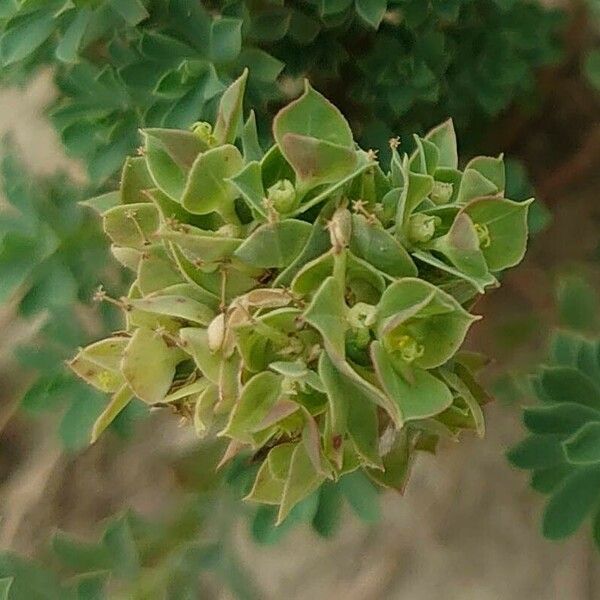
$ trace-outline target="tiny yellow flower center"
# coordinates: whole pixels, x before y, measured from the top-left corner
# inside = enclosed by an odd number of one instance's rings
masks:
[[[393,348],[400,353],[401,358],[405,361],[409,363],[423,356],[425,350],[424,346],[416,341],[412,336],[405,334],[396,337],[393,341]]]
[[[491,243],[491,239],[489,231],[487,225],[483,225],[475,223],[474,227],[478,237],[479,243],[480,248],[488,248]]]
[[[194,123],[190,128],[192,132],[210,147],[217,145],[217,141],[213,134],[213,129],[210,123],[203,121],[199,121]]]

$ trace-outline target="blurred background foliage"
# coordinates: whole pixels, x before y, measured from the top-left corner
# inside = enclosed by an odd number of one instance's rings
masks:
[[[248,106],[256,109],[261,136],[268,138],[267,122],[282,103],[299,92],[304,76],[342,108],[362,144],[386,151],[388,138],[425,129],[451,115],[469,152],[506,150],[515,160],[509,164],[508,185],[512,197],[525,199],[534,187],[541,200],[530,222],[536,236],[530,257],[495,298],[485,300],[490,323],[474,336],[472,346],[498,358],[487,379],[510,414],[537,396],[528,376],[541,363],[583,370],[574,353],[561,348],[571,340],[595,340],[598,334],[598,214],[593,205],[597,183],[592,174],[599,163],[600,7],[597,0],[573,1],[558,9],[533,0],[87,0],[0,0],[0,74],[2,86],[25,86],[45,67],[50,67],[57,94],[46,110],[68,155],[83,164],[87,178],[83,183],[66,175],[34,176],[21,160],[28,151],[6,139],[2,145],[1,173],[4,202],[0,211],[0,303],[8,316],[27,330],[16,345],[4,339],[1,350],[16,365],[0,398],[0,433],[9,435],[2,447],[0,486],[19,474],[19,436],[30,427],[23,415],[36,416],[36,433],[58,438],[67,452],[82,451],[105,401],[65,372],[62,361],[79,347],[114,327],[117,316],[107,305],[90,307],[91,294],[100,282],[118,294],[125,286],[121,271],[110,257],[96,217],[77,203],[109,185],[125,155],[136,150],[139,126],[189,127],[196,119],[211,119],[222,90],[248,65],[250,71]],[[42,530],[35,544],[21,544],[36,561],[7,552],[0,554],[0,598],[217,598],[223,592],[241,598],[267,597],[246,568],[248,560],[237,552],[239,521],[256,543],[276,543],[301,522],[325,538],[339,532],[346,505],[366,524],[378,521],[380,498],[367,480],[350,476],[303,502],[281,528],[274,528],[272,511],[242,505],[238,499],[252,474],[244,461],[217,475],[209,466],[216,449],[185,441],[183,452],[176,435],[162,458],[174,480],[164,489],[175,490],[170,510],[150,519],[125,510],[129,503],[125,492],[112,508],[88,510],[85,543],[71,535]],[[148,411],[133,404],[113,424],[111,469],[117,469],[130,444],[145,460],[154,460],[152,450],[140,448],[135,429],[152,434],[142,423]],[[560,538],[600,507],[598,490],[592,486],[586,505],[573,508],[571,493],[554,500],[554,520],[572,524],[559,532],[544,524],[545,534]],[[554,495],[562,478],[541,477],[538,470],[556,467],[510,456],[513,463],[533,471],[533,488]],[[551,358],[544,359],[551,325],[578,332],[553,335]],[[112,512],[120,514],[104,523],[104,532],[90,537],[91,525]],[[554,301],[555,274],[567,271],[584,274],[562,278]],[[546,432],[527,418],[535,435],[549,437]]]
[[[307,77],[333,101],[351,121],[360,142],[384,148],[387,138],[412,132],[422,133],[451,114],[460,132],[477,141],[489,121],[516,100],[533,110],[536,103],[535,73],[540,67],[554,64],[560,59],[559,33],[565,17],[530,0],[450,0],[427,2],[420,0],[228,0],[200,2],[193,0],[102,0],[90,1],[52,0],[45,3],[5,0],[0,7],[0,52],[5,78],[20,81],[41,64],[53,64],[60,95],[50,114],[70,155],[85,161],[92,182],[103,183],[139,143],[137,131],[141,126],[189,127],[200,116],[211,121],[220,92],[247,66],[250,70],[248,101],[257,113],[264,129],[277,106],[299,91],[302,77]]]

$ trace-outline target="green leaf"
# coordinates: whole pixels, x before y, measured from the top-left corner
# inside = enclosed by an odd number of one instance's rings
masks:
[[[124,377],[135,395],[148,404],[154,404],[162,401],[168,392],[173,380],[176,365],[180,359],[180,351],[169,347],[159,335],[150,329],[140,327],[135,331],[128,344],[124,353],[121,366]]]
[[[322,335],[326,350],[330,355],[343,359],[345,352],[345,334],[347,326],[345,315],[347,310],[344,299],[344,292],[338,281],[333,277],[328,277],[319,288],[303,316],[305,321],[317,329]]]
[[[185,296],[165,294],[139,299],[130,299],[128,303],[136,309],[155,314],[171,316],[176,318],[206,326],[211,322],[215,315],[215,312],[205,305],[191,298]]]
[[[193,327],[179,329],[179,334],[186,347],[186,351],[190,353],[203,375],[215,384],[219,384],[220,374],[221,356],[210,351],[208,343],[208,335],[206,329]]]
[[[108,192],[81,202],[78,204],[91,208],[101,215],[108,210],[117,206],[121,200],[120,192],[114,192]]]
[[[106,594],[105,590],[109,574],[105,572],[101,572],[99,573],[92,573],[83,575],[75,580],[76,588],[77,600],[103,600]]]
[[[0,578],[0,600],[9,600],[10,589],[12,585],[13,581],[12,577],[8,578]]]
[[[383,469],[383,465],[379,451],[379,429],[378,408],[376,404],[367,399],[358,397],[351,400],[348,404],[348,410],[347,423],[348,433],[364,466],[374,468]]]
[[[261,164],[255,160],[247,164],[241,171],[229,179],[251,209],[255,211],[263,218],[267,217],[264,201],[266,197],[262,179]]]
[[[356,11],[361,18],[374,29],[378,29],[387,8],[387,0],[356,0]]]
[[[211,57],[214,62],[229,62],[234,60],[239,54],[241,49],[242,41],[241,29],[243,23],[241,19],[237,19],[224,17],[212,21],[210,40],[210,53]],[[226,141],[234,141],[231,139]]]
[[[340,13],[346,10],[351,4],[353,0],[318,0],[319,12],[321,16],[330,15]]]
[[[103,227],[105,232],[116,245],[137,248],[142,248],[149,245],[159,226],[159,214],[155,206],[149,203],[136,203],[116,206],[103,213]]]
[[[290,465],[289,472],[285,483],[283,495],[277,519],[277,525],[281,524],[295,506],[317,489],[323,480],[323,477],[315,471],[304,444],[297,443],[292,455]]]
[[[268,460],[264,460],[257,474],[251,492],[243,499],[264,504],[276,505],[277,507],[281,503],[284,491],[285,481],[274,477],[270,469]],[[284,444],[271,450],[269,454],[271,454],[280,448],[293,447],[291,444]],[[291,451],[288,458],[291,459]]]
[[[251,110],[248,118],[242,130],[242,140],[243,154],[245,162],[249,163],[253,161],[261,161],[264,155],[264,153],[259,143],[256,122],[256,116],[254,110]]]
[[[96,342],[81,350],[69,363],[69,367],[81,378],[101,391],[110,393],[118,391],[123,383],[123,377],[119,371],[121,358],[127,345],[127,338],[113,337]]]
[[[128,157],[125,161],[121,175],[120,198],[122,204],[129,204],[143,202],[147,202],[148,198],[146,192],[149,188],[154,188],[154,184],[150,174],[144,157]]]
[[[110,402],[102,414],[98,417],[93,426],[91,436],[90,443],[95,443],[100,436],[115,419],[125,408],[134,396],[128,386],[124,386],[115,393]]]
[[[378,326],[379,337],[391,350],[400,336],[408,336],[422,347],[422,352],[414,361],[415,365],[424,369],[434,368],[442,364],[454,355],[462,343],[471,324],[479,318],[466,312],[454,298],[424,280],[413,278],[403,278],[390,285],[385,291],[378,306]]]
[[[0,37],[0,56],[5,66],[25,59],[47,40],[55,29],[53,10],[49,10],[42,8],[42,9],[13,18]]]
[[[600,466],[594,466],[582,468],[568,476],[555,490],[544,512],[543,523],[543,530],[544,536],[550,539],[561,539],[570,535],[576,531],[583,521],[598,505],[600,484]]]
[[[18,0],[0,0],[0,18],[5,19],[11,18],[16,14],[19,8]]]
[[[78,61],[78,57],[83,38],[93,16],[93,12],[85,7],[77,10],[74,18],[65,31],[59,44],[56,49],[56,57],[61,61],[68,63],[73,63]]]
[[[108,0],[110,6],[124,18],[130,26],[134,26],[149,17],[149,13],[144,6],[141,0]]]
[[[357,155],[355,151],[327,141],[291,133],[285,133],[280,144],[281,151],[292,166],[296,175],[296,181],[300,195],[318,185],[336,182],[353,173],[357,163]]]
[[[473,222],[466,214],[459,212],[447,234],[435,239],[426,246],[445,256],[459,272],[463,273],[466,279],[475,285],[480,293],[484,292],[485,286],[495,284],[495,279],[489,272],[484,254],[480,248],[480,242]]]
[[[234,142],[237,136],[238,128],[242,119],[243,107],[243,100],[246,83],[249,71],[245,69],[241,76],[231,84],[223,94],[219,106],[214,132],[214,136],[219,144],[230,144]]]
[[[508,460],[515,466],[522,469],[540,469],[552,467],[565,463],[566,459],[561,443],[564,436],[558,435],[531,435],[510,450],[507,454]]]
[[[432,142],[415,135],[414,137],[417,148],[411,158],[409,163],[411,171],[427,175],[433,176],[437,168],[439,160],[439,151],[436,145]]]
[[[449,119],[428,132],[424,139],[431,142],[438,148],[439,153],[438,168],[457,169],[458,165],[457,140],[452,119]]]
[[[548,494],[558,487],[564,479],[572,473],[578,467],[565,463],[551,467],[534,470],[531,477],[531,487],[535,490],[544,494]]]
[[[405,429],[396,433],[394,441],[389,451],[384,454],[382,458],[384,470],[367,470],[369,477],[382,486],[398,490],[399,492],[403,493],[409,476],[412,462],[408,435]]]
[[[465,172],[470,169],[476,170],[495,186],[496,190],[493,194],[503,194],[505,190],[506,179],[503,155],[499,157],[479,156],[472,159],[465,167]]]
[[[587,406],[600,411],[600,390],[596,384],[588,377],[581,372],[571,367],[545,367],[541,373],[541,384],[544,394],[553,402],[562,403],[573,402]]]
[[[319,501],[317,511],[313,519],[312,524],[313,529],[320,535],[325,538],[331,538],[339,528],[341,522],[343,502],[343,498],[338,489],[337,485],[326,481],[321,487],[319,491]]]
[[[61,420],[58,431],[59,436],[62,443],[67,450],[73,451],[77,451],[86,447],[89,443],[92,427],[104,408],[105,404],[105,399],[95,392],[85,394],[80,391],[79,394],[72,398],[72,402]]]
[[[582,427],[563,443],[566,456],[569,462],[580,465],[584,465],[600,463],[600,421],[587,423]]]
[[[352,236],[350,244],[351,251],[381,271],[393,277],[417,276],[417,269],[404,247],[390,234],[378,224],[370,224],[364,216],[355,214],[352,218]]]
[[[235,252],[235,256],[249,265],[259,268],[284,268],[290,265],[302,251],[306,244],[312,231],[311,225],[302,221],[291,219],[287,219],[273,223],[268,223],[260,226],[247,238]]]
[[[61,584],[57,575],[50,570],[33,561],[23,559],[12,553],[4,551],[0,555],[0,578],[14,579],[9,589],[9,600],[29,600],[35,598],[46,600],[63,600],[68,597],[68,592]]]
[[[487,179],[484,175],[474,168],[466,168],[463,174],[457,198],[458,204],[465,204],[474,199],[488,196],[492,196],[498,192],[496,184]]]
[[[427,418],[434,416],[442,412],[452,404],[453,398],[452,394],[445,384],[427,371],[417,368],[408,370],[410,376],[398,373],[395,368],[392,360],[380,342],[376,341],[371,344],[371,355],[378,378],[386,393],[396,403],[404,421]]]
[[[352,133],[348,124],[338,109],[315,90],[306,81],[304,93],[296,100],[289,104],[277,114],[273,122],[273,134],[279,148],[285,158],[293,168],[297,178],[297,183],[301,185],[303,190],[308,190],[316,185],[333,182],[351,173],[355,168],[357,160]]]
[[[61,531],[57,531],[52,538],[52,551],[64,566],[78,573],[84,573],[92,571],[108,570],[111,566],[111,557],[108,551],[102,544],[81,542],[75,540],[65,533]]]
[[[140,558],[129,520],[128,516],[124,516],[108,525],[103,536],[102,541],[110,554],[112,559],[112,565],[116,576],[125,579],[132,579],[139,573],[140,567]]]
[[[408,159],[405,155],[400,170],[402,177],[402,190],[399,201],[396,216],[397,235],[402,239],[408,239],[408,229],[410,216],[415,210],[431,192],[433,190],[434,180],[430,175],[412,172],[409,167]]]
[[[590,407],[572,402],[565,402],[560,404],[548,406],[538,406],[525,408],[523,412],[523,419],[526,426],[530,432],[540,434],[564,434],[569,435],[573,434],[587,423],[591,421],[600,422],[600,412]]]
[[[527,229],[527,218],[528,208],[533,199],[523,202],[516,202],[495,198],[479,198],[471,202],[461,210],[471,218],[474,224],[487,228],[489,235],[489,243],[482,244],[481,249],[490,271],[499,271],[516,265],[522,260],[525,253],[528,234]]]
[[[365,475],[361,471],[356,471],[342,477],[338,483],[341,492],[349,504],[356,515],[363,521],[369,523],[376,523],[381,518],[379,499],[379,494],[373,485]]]
[[[207,151],[199,156],[192,167],[182,196],[181,203],[185,209],[194,214],[206,214],[217,211],[224,219],[236,221],[233,203],[237,194],[235,190],[228,180],[242,169],[243,161],[241,154],[235,146],[227,144]]]
[[[242,390],[240,398],[231,414],[229,421],[225,429],[220,435],[224,435],[243,441],[252,442],[252,433],[268,414],[281,395],[281,377],[269,371],[265,371],[256,375],[249,380]]]
[[[187,173],[182,165],[175,161],[169,152],[165,143],[158,137],[151,132],[143,132],[145,139],[145,153],[148,170],[157,187],[174,200],[179,202],[185,188],[187,177]]]
[[[161,239],[173,242],[178,246],[189,261],[196,264],[208,265],[213,262],[218,262],[224,260],[231,259],[235,252],[242,243],[242,239],[235,237],[231,237],[210,231],[201,230],[192,226],[187,225],[180,229],[163,229],[158,232]]]

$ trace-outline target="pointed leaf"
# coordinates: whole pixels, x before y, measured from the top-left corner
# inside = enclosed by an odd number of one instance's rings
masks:
[[[350,247],[351,251],[378,269],[394,277],[417,276],[417,270],[409,255],[402,245],[390,234],[378,224],[368,223],[364,216],[355,214],[352,218],[353,226]]]
[[[180,350],[173,348],[169,348],[160,336],[150,329],[140,327],[134,333],[125,350],[121,365],[122,372],[127,382],[137,397],[149,404],[155,404],[163,400],[172,384],[176,365],[181,359]]]
[[[234,142],[236,138],[239,125],[242,118],[243,106],[243,100],[248,73],[246,68],[241,76],[231,84],[223,94],[220,101],[214,132],[214,136],[219,144],[230,144]]]
[[[225,145],[207,151],[199,156],[192,167],[187,183],[183,192],[181,203],[188,211],[194,214],[206,214],[215,211],[228,220],[234,212],[233,202],[237,194],[228,179],[238,173],[243,165],[243,159],[238,149],[232,145]]]
[[[410,381],[397,372],[392,361],[380,342],[376,341],[371,344],[372,359],[380,382],[386,393],[396,403],[404,421],[416,420],[434,416],[441,413],[451,405],[453,400],[453,395],[444,383],[426,371],[416,368],[410,370],[411,377]]]
[[[489,233],[489,244],[484,244],[481,249],[490,271],[499,271],[516,265],[521,261],[525,253],[528,235],[527,226],[528,206],[534,201],[516,202],[495,198],[480,198],[469,203],[463,210],[475,224],[486,227]]]
[[[129,386],[125,385],[114,394],[108,406],[95,422],[92,430],[90,443],[93,444],[97,441],[100,436],[110,425],[119,414],[129,403],[133,396]]]
[[[598,491],[600,487],[600,466],[595,465],[583,468],[569,475],[555,490],[544,512],[543,525],[544,536],[551,539],[561,539],[570,535],[575,532],[584,520],[598,505]]]
[[[326,350],[330,355],[343,358],[345,353],[345,335],[347,324],[345,316],[347,309],[344,300],[343,290],[334,277],[328,277],[320,287],[304,314],[304,320],[318,330],[322,335]]]
[[[305,246],[312,231],[311,225],[305,222],[293,219],[285,219],[285,220],[262,225],[249,236],[235,252],[235,256],[249,265],[260,268],[284,268],[290,265],[301,252]]]
[[[252,442],[251,434],[267,415],[277,401],[281,394],[281,378],[272,372],[266,371],[256,375],[249,380],[244,387],[238,402],[232,412],[226,428],[220,435],[224,435],[243,441]]]
[[[569,438],[563,444],[567,458],[571,463],[582,465],[600,463],[600,422],[591,422],[586,424]]]
[[[425,139],[433,143],[438,148],[439,154],[439,158],[438,167],[453,169],[457,169],[458,165],[457,140],[454,128],[453,121],[450,119],[429,131],[425,137]]]
[[[317,489],[322,482],[324,478],[316,472],[309,457],[304,444],[298,443],[295,448],[291,458],[289,472],[286,481],[277,520],[277,524],[281,524],[286,517],[295,506]]]

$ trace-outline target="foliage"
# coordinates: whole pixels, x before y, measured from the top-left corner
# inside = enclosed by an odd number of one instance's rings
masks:
[[[543,534],[550,539],[560,539],[570,536],[587,520],[592,520],[594,541],[600,550],[600,341],[595,337],[587,337],[581,333],[583,317],[588,316],[587,331],[597,322],[598,302],[592,288],[582,279],[571,276],[561,281],[559,288],[559,311],[563,324],[576,330],[559,329],[553,333],[549,360],[532,378],[532,384],[538,403],[523,410],[523,421],[530,434],[509,452],[508,457],[513,466],[531,471],[531,485],[533,489],[549,497],[543,515]]]
[[[196,0],[97,0],[89,1],[53,0],[43,3],[27,0],[6,0],[0,4],[0,55],[7,75],[22,80],[23,73],[45,61],[54,65],[61,96],[51,114],[69,153],[84,160],[92,179],[99,184],[112,174],[136,145],[138,127],[186,128],[199,118],[212,119],[220,93],[245,66],[251,70],[247,93],[261,125],[270,119],[270,103],[282,101],[295,78],[306,76],[330,90],[366,143],[426,128],[451,115],[462,129],[478,136],[483,122],[518,101],[534,95],[534,70],[557,59],[556,34],[560,20],[555,13],[527,0],[457,0],[424,2],[420,0],[304,0],[297,1],[221,0],[200,3]]]
[[[113,398],[93,429],[95,439],[135,396],[151,406],[172,405],[203,437],[210,429],[230,440],[221,465],[248,449],[260,467],[248,499],[278,507],[278,523],[324,483],[360,469],[379,485],[403,490],[416,450],[434,450],[441,435],[456,439],[461,430],[484,431],[482,405],[488,399],[471,374],[479,363],[471,356],[457,353],[470,326],[477,318],[465,309],[488,287],[499,285],[495,275],[520,262],[526,249],[528,201],[518,203],[504,198],[505,174],[502,158],[478,156],[459,169],[455,132],[449,120],[415,141],[417,149],[411,156],[399,154],[393,140],[390,173],[383,173],[374,152],[358,149],[343,115],[307,83],[303,94],[278,113],[273,122],[274,145],[264,154],[257,139],[253,113],[241,128],[245,73],[222,95],[215,126],[200,122],[191,130],[145,129],[143,152],[125,161],[120,189],[87,201],[100,212],[116,258],[136,275],[127,297],[113,299],[101,288],[96,296],[123,309],[126,328],[78,352],[69,365],[84,380]],[[235,145],[241,130],[241,150]]]
[[[16,302],[19,316],[38,325],[33,339],[15,349],[15,355],[21,366],[33,375],[33,380],[23,399],[23,407],[33,413],[67,406],[59,431],[66,448],[79,448],[88,442],[90,428],[103,409],[102,396],[65,372],[63,362],[77,345],[89,342],[91,337],[115,325],[114,315],[104,309],[95,315],[96,324],[90,328],[90,319],[84,314],[82,302],[88,302],[100,272],[118,281],[120,276],[113,268],[112,275],[108,271],[109,255],[105,248],[101,230],[94,219],[75,204],[80,193],[63,175],[34,181],[17,157],[13,147],[8,143],[0,166],[4,195],[8,205],[0,214],[0,302]],[[115,425],[121,433],[127,432],[127,422],[132,413],[130,408]]]
[[[0,552],[0,599],[7,585],[11,588],[6,600],[41,598],[48,600],[108,599],[179,598],[213,597],[214,588],[225,589],[238,600],[260,599],[264,597],[250,573],[245,570],[238,548],[239,540],[238,524],[241,518],[250,522],[252,539],[261,544],[274,544],[298,523],[312,522],[314,530],[324,537],[332,536],[340,522],[340,511],[346,499],[355,512],[369,523],[378,517],[377,493],[371,483],[357,473],[345,476],[338,486],[326,486],[298,505],[281,526],[276,528],[269,507],[253,507],[241,504],[238,499],[251,488],[256,468],[248,469],[244,460],[238,460],[218,475],[214,471],[214,457],[222,444],[212,442],[203,444],[188,455],[177,459],[173,465],[177,477],[184,482],[185,497],[165,517],[149,520],[131,511],[105,521],[99,540],[93,542],[77,539],[59,530],[54,534],[47,550],[35,561],[7,552]]]
[[[572,535],[588,517],[592,515],[595,543],[600,547],[600,343],[571,333],[559,331],[555,334],[552,353],[548,366],[541,369],[534,380],[534,385],[540,405],[524,409],[524,423],[531,434],[508,453],[511,463],[519,468],[531,470],[531,485],[535,490],[550,496],[544,512],[543,534],[550,539],[559,539]]]
[[[237,599],[251,600],[263,597],[237,557],[231,535],[231,518],[220,513],[225,510],[231,510],[232,506],[221,493],[218,498],[200,494],[192,497],[180,511],[163,522],[149,521],[131,512],[107,521],[103,534],[97,542],[84,542],[59,531],[53,536],[50,560],[41,562],[29,560],[8,552],[0,553],[0,575],[13,582],[6,597],[10,600],[41,598],[48,600],[82,600],[107,598],[128,600],[148,598],[190,598],[205,597],[215,579]],[[215,527],[210,524],[215,513],[219,513],[221,523]]]

